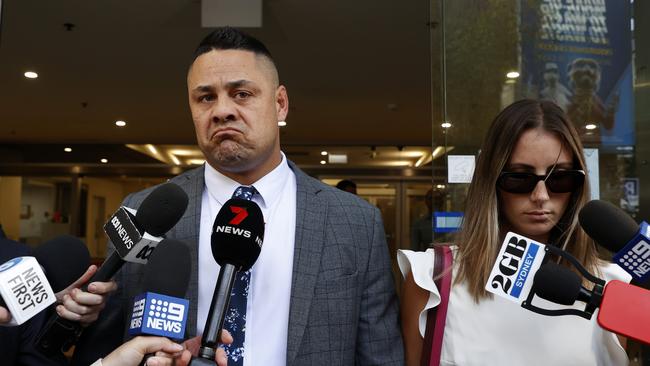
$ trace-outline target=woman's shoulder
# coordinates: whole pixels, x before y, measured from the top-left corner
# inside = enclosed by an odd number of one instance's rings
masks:
[[[616,264],[609,262],[605,262],[603,261],[599,268],[603,278],[605,281],[617,280],[628,283],[632,280],[632,276]]]

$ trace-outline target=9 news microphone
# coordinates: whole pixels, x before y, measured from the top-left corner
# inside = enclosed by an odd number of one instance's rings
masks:
[[[146,267],[143,279],[143,293],[134,298],[133,309],[128,332],[131,336],[144,335],[162,336],[175,339],[183,339],[185,335],[185,329],[189,306],[189,301],[183,298],[187,290],[191,269],[191,261],[188,247],[180,241],[165,239],[160,247],[152,254]]]
[[[115,251],[103,262],[101,266],[88,282],[107,282],[127,261],[145,264],[162,238],[160,237],[174,226],[182,216],[187,208],[188,200],[187,194],[179,187],[172,183],[165,183],[153,190],[143,201],[137,211],[122,206],[113,214],[104,227],[105,232],[115,247]],[[46,355],[50,355],[60,351],[65,352],[79,339],[83,328],[80,323],[65,319],[55,314],[49,320],[38,335],[36,340],[38,349]],[[83,285],[82,289],[87,292],[87,285]]]
[[[592,200],[583,207],[579,214],[579,222],[586,233],[601,246],[615,253],[612,260],[633,277],[636,281],[643,282],[647,280],[650,275],[650,227],[647,222],[642,222],[640,226],[624,211],[607,201]]]
[[[34,257],[26,256],[14,258],[0,265],[0,306],[7,307],[12,316],[12,320],[4,326],[14,326],[22,324],[47,308],[56,301],[55,293],[64,289],[84,274],[90,263],[90,257],[86,246],[77,238],[70,236],[60,236],[41,244],[34,252]]]
[[[252,201],[234,198],[227,201],[220,210],[215,220],[211,237],[211,246],[213,255],[216,261],[220,266],[219,274],[202,337],[198,358],[193,358],[191,365],[214,365],[215,353],[229,306],[233,283],[238,272],[245,272],[251,268],[260,254],[264,235],[264,221],[262,213],[258,205]]]
[[[618,280],[609,281],[606,285],[596,285],[593,290],[589,290],[582,286],[582,280],[576,273],[565,267],[551,262],[544,264],[536,273],[534,281],[535,290],[538,296],[554,303],[571,306],[578,300],[600,308],[597,318],[597,322],[601,327],[610,331],[650,345],[650,291]],[[567,314],[571,315],[583,315],[577,314]]]

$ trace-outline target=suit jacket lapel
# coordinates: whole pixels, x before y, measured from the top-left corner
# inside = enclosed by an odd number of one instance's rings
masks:
[[[296,209],[296,225],[292,280],[287,347],[287,364],[292,365],[297,355],[305,330],[314,293],[314,289],[320,266],[321,255],[325,233],[325,222],[327,211],[327,202],[321,199],[317,194],[321,189],[313,180],[289,161],[289,165],[295,174],[297,186]]]
[[[204,167],[202,166],[178,177],[180,179],[174,179],[173,182],[179,185],[188,194],[189,202],[185,213],[177,225],[168,233],[167,237],[178,239],[186,243],[190,250],[192,271],[186,296],[190,302],[190,306],[188,316],[187,333],[193,336],[196,332],[197,326],[198,298],[198,252],[201,212],[202,195],[204,188]]]

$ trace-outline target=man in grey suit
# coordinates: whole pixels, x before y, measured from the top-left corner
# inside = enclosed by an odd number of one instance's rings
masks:
[[[205,165],[170,180],[188,193],[189,205],[183,217],[166,236],[186,242],[191,250],[193,270],[187,295],[190,301],[188,328],[191,335],[201,334],[218,271],[209,247],[212,222],[225,201],[239,188],[251,189],[252,198],[261,208],[264,215],[266,231],[261,254],[246,280],[244,310],[245,327],[240,345],[227,350],[230,365],[403,365],[403,347],[398,324],[398,311],[385,235],[379,210],[358,197],[326,185],[306,175],[285,157],[280,148],[278,121],[284,121],[288,112],[288,97],[285,87],[279,83],[278,73],[270,54],[262,42],[231,28],[220,28],[208,35],[197,48],[187,77],[190,107],[199,146],[206,159]],[[144,266],[126,264],[117,276],[118,289],[112,296],[129,314],[133,296],[137,294]],[[127,196],[124,206],[137,208],[151,189]],[[71,297],[67,308],[72,311],[92,295],[85,293],[86,297]]]

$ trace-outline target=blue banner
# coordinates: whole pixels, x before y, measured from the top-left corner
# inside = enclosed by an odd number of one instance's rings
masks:
[[[524,97],[552,100],[565,110],[573,122],[585,144],[610,146],[631,145],[635,144],[634,105],[632,83],[632,46],[630,2],[625,0],[521,0],[520,28],[521,40],[521,79]]]

